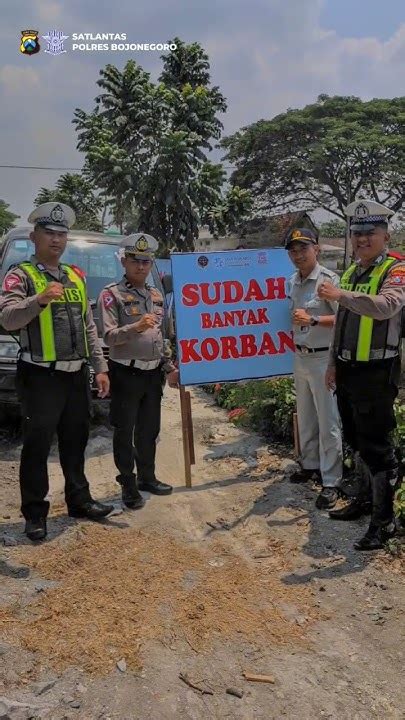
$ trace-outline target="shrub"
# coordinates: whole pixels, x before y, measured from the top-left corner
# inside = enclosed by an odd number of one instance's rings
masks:
[[[218,384],[204,387],[208,392],[213,393],[216,401],[220,406],[231,412],[228,416],[230,420],[236,424],[248,426],[255,430],[273,438],[288,441],[292,441],[292,416],[295,409],[296,398],[293,378],[273,378],[265,380]]]

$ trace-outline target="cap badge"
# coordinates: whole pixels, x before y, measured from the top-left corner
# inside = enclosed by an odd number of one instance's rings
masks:
[[[136,249],[141,252],[144,252],[148,250],[148,242],[144,236],[142,236],[136,241],[135,246]]]
[[[53,221],[57,223],[61,223],[65,218],[63,210],[61,206],[60,205],[56,205],[52,210],[50,213],[50,217]]]
[[[369,216],[369,211],[367,207],[364,203],[360,203],[357,207],[354,212],[354,214],[356,218],[361,219]]]
[[[292,234],[292,239],[297,239],[302,237],[301,231],[299,230],[295,230]]]

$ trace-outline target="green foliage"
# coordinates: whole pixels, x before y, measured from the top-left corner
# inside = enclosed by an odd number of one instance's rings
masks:
[[[102,227],[99,217],[99,213],[102,207],[102,200],[96,193],[92,184],[87,178],[79,174],[66,173],[60,176],[54,189],[42,188],[35,199],[34,203],[37,206],[43,203],[52,201],[64,203],[71,207],[76,213],[76,219],[75,228],[92,231],[101,231]]]
[[[330,238],[336,238],[345,237],[346,233],[346,224],[336,219],[320,224],[319,231],[321,237]]]
[[[395,411],[397,423],[397,427],[394,433],[394,440],[400,465],[400,477],[402,477],[402,482],[395,494],[394,507],[395,513],[403,527],[405,527],[405,480],[403,480],[405,468],[405,405],[400,402],[402,401],[396,401],[395,406]]]
[[[256,200],[262,209],[270,209],[272,214],[290,209],[292,201],[296,209],[312,209],[321,207],[344,220],[344,210],[349,198],[354,199],[359,195],[368,196],[387,205],[395,211],[399,211],[405,202],[405,97],[390,99],[375,99],[365,102],[356,97],[320,95],[315,103],[298,110],[291,109],[269,120],[261,120],[239,131],[221,142],[227,152],[226,160],[237,165],[230,181],[244,188],[253,189]]]
[[[290,441],[293,436],[292,416],[295,409],[296,399],[293,378],[273,378],[272,379],[239,383],[228,383],[215,385],[213,390],[217,403],[229,411],[239,409],[247,412],[236,414],[234,422],[249,426],[258,431],[277,439]]]
[[[187,44],[175,37],[177,49],[162,57],[163,69],[157,84],[152,83],[148,74],[131,59],[122,71],[110,64],[101,70],[98,82],[101,92],[95,100],[97,106],[90,114],[78,108],[73,121],[78,133],[78,149],[86,153],[85,171],[106,198],[115,222],[121,229],[125,226],[150,233],[158,239],[160,255],[165,256],[170,249],[193,250],[202,216],[207,218],[211,208],[224,206],[221,221],[226,227],[235,221],[238,212],[247,207],[246,191],[239,197],[229,195],[224,197],[222,192],[225,176],[223,168],[208,161],[207,154],[221,137],[222,127],[218,115],[226,111],[226,103],[217,86],[211,86],[209,58],[198,43]]]
[[[9,206],[4,200],[0,200],[0,235],[12,228],[15,224],[15,220],[19,218],[19,216],[13,213],[8,210]]]

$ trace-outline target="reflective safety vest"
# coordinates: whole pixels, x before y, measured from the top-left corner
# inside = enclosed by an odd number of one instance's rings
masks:
[[[347,309],[340,306],[337,314],[334,349],[339,355],[343,350],[351,352],[351,359],[361,362],[369,362],[371,351],[384,351],[387,346],[388,320],[379,321],[367,316],[361,316],[351,312]],[[360,292],[370,295],[377,295],[382,284],[389,270],[398,260],[392,257],[387,257],[384,261],[373,267],[368,273],[365,269],[361,277],[355,280],[355,276],[359,268],[357,264],[352,264],[342,275],[340,285],[341,289],[351,291]]]
[[[50,362],[76,360],[89,357],[85,317],[88,305],[86,285],[82,277],[70,265],[60,265],[66,276],[63,283],[64,287],[64,294],[60,299],[51,301],[27,326],[26,331],[28,336],[29,348],[22,348],[29,351],[33,360],[37,362]],[[23,262],[18,265],[27,275],[30,295],[35,295],[43,292],[50,282],[49,275],[30,262]]]

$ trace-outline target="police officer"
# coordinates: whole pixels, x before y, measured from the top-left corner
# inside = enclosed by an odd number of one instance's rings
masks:
[[[60,460],[65,479],[65,497],[70,516],[98,519],[107,515],[113,508],[93,500],[84,471],[84,455],[89,433],[89,391],[88,358],[94,367],[100,397],[106,397],[109,389],[107,369],[87,296],[84,276],[78,268],[61,263],[60,259],[66,247],[68,230],[75,222],[74,210],[61,203],[50,202],[39,206],[29,216],[28,221],[35,226],[30,236],[35,246],[35,253],[29,260],[11,268],[4,277],[0,307],[0,323],[8,332],[19,331],[21,351],[17,365],[17,388],[22,407],[23,423],[23,444],[20,467],[21,509],[26,521],[25,531],[30,540],[43,540],[47,535],[46,519],[50,505],[45,499],[49,489],[47,462],[54,433],[58,436]]]
[[[321,298],[340,303],[326,378],[327,386],[336,390],[345,439],[355,452],[357,451],[370,470],[372,497],[371,521],[365,536],[354,545],[357,550],[374,550],[382,547],[387,538],[394,534],[393,501],[394,489],[397,479],[397,466],[391,434],[396,425],[393,405],[398,392],[400,371],[401,318],[405,296],[405,263],[386,255],[389,240],[388,219],[393,213],[390,209],[372,200],[359,200],[349,205],[345,212],[351,219],[351,239],[356,260],[342,276],[340,289],[327,282],[321,284],[318,293]]]
[[[154,252],[159,244],[152,236],[138,233],[126,237],[121,244],[122,262],[125,274],[120,282],[108,285],[101,294],[98,302],[104,340],[110,350],[110,362],[111,398],[110,419],[114,428],[113,443],[114,460],[118,471],[117,482],[121,485],[123,502],[128,508],[137,509],[145,504],[139,489],[146,490],[159,496],[172,493],[171,486],[156,479],[155,472],[156,443],[160,429],[162,389],[162,371],[166,376],[171,387],[178,387],[178,372],[164,351],[165,346],[162,331],[164,316],[163,298],[157,290],[147,284],[147,278],[151,270]],[[134,472],[136,462],[137,477]]]
[[[294,364],[294,373],[297,401],[297,415],[300,441],[302,469],[292,474],[290,478],[292,482],[306,482],[314,475],[322,481],[322,489],[316,500],[316,506],[320,509],[334,507],[338,498],[338,488],[342,474],[342,447],[338,413],[335,399],[330,391],[325,388],[323,381],[328,361],[328,353],[333,331],[337,303],[332,300],[322,300],[318,297],[317,289],[325,280],[337,287],[340,280],[336,274],[318,263],[319,246],[317,237],[313,231],[307,228],[292,230],[285,245],[290,257],[297,269],[289,281],[289,291],[292,313],[293,333],[296,350]]]

